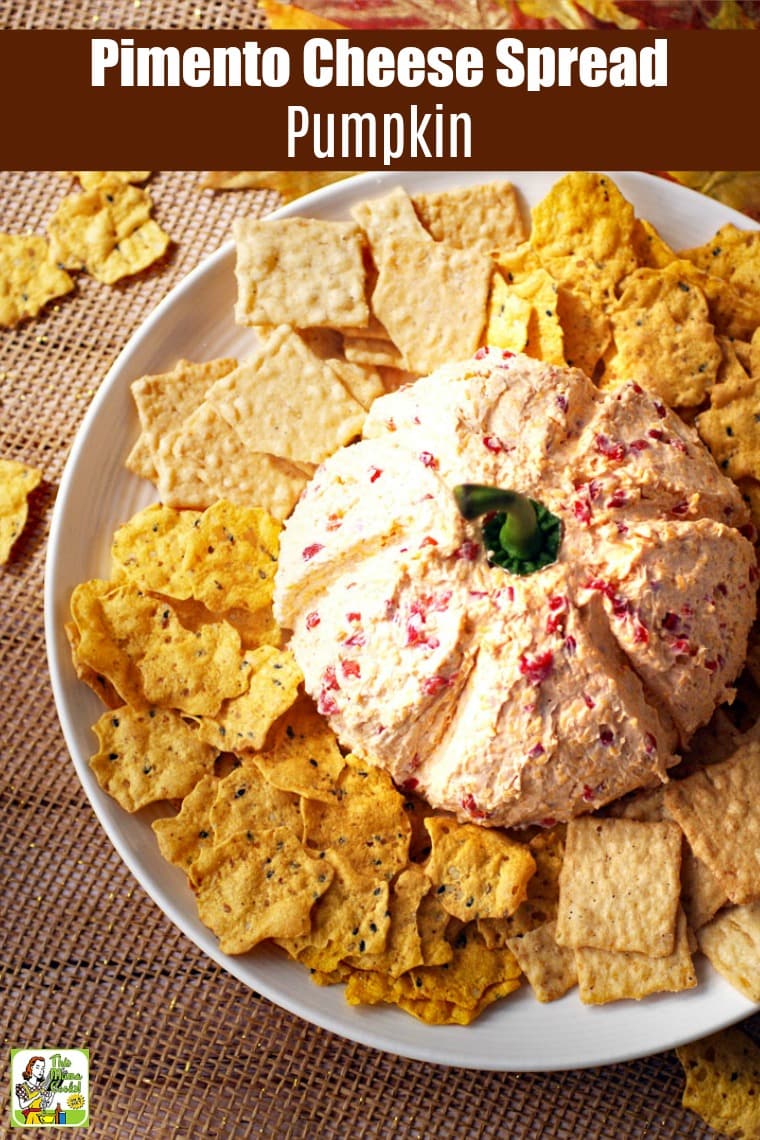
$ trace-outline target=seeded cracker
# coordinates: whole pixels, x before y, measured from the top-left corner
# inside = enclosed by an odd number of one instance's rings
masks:
[[[200,779],[190,793],[183,798],[179,813],[175,816],[155,820],[152,825],[162,857],[179,867],[189,875],[201,849],[214,841],[210,820],[210,812],[218,782],[214,775],[208,773]]]
[[[281,827],[256,833],[238,832],[223,843],[201,849],[194,865],[194,882],[200,918],[217,935],[222,953],[242,954],[266,938],[292,938],[307,932],[310,924],[310,911],[315,902],[329,887],[334,872],[327,861],[310,856],[289,829]]]
[[[245,446],[296,462],[319,463],[335,450],[360,434],[365,414],[363,407],[351,397],[332,368],[309,350],[303,340],[288,327],[282,325],[261,349],[234,371],[214,384],[207,396],[209,403],[236,431]]]
[[[668,810],[681,826],[695,854],[709,867],[733,903],[752,902],[760,898],[760,743],[754,742],[742,746],[730,760],[708,766],[683,780],[672,782],[665,792],[665,801]]]
[[[354,867],[350,848],[342,851],[333,848],[320,855],[320,861],[327,864],[333,875],[330,887],[313,909],[310,929],[300,936],[278,940],[278,944],[295,958],[310,968],[327,973],[334,971],[348,956],[381,953],[385,946],[390,925],[389,900],[389,883],[378,877],[368,876]]]
[[[279,716],[293,704],[303,677],[290,650],[264,645],[247,653],[240,666],[250,675],[250,685],[244,692],[224,701],[218,712],[200,720],[199,736],[215,746],[217,750],[229,750],[239,754],[263,748],[268,732]]]
[[[638,266],[634,247],[635,217],[633,208],[607,176],[591,172],[572,172],[558,181],[532,212],[531,244],[550,273],[560,284],[586,295],[600,305],[613,299],[616,285]]]
[[[238,295],[235,316],[239,324],[286,324],[300,328],[319,326],[367,325],[369,311],[365,297],[365,271],[360,228],[352,223],[324,221],[302,218],[263,220],[250,218],[236,221],[234,232],[237,248],[236,272]]]
[[[170,240],[151,217],[152,203],[147,192],[113,177],[99,183],[91,190],[70,195],[63,199],[49,223],[48,228],[54,258],[67,269],[84,269],[102,283],[112,284],[124,277],[138,273],[160,258],[167,250]]]
[[[143,590],[163,593],[175,599],[186,599],[192,596],[193,586],[191,576],[183,567],[185,542],[190,537],[199,514],[193,511],[180,512],[160,504],[153,504],[134,515],[114,533],[111,550],[112,563],[111,576],[114,581],[127,579]]]
[[[215,843],[221,843],[240,831],[257,831],[279,827],[287,827],[300,839],[302,829],[298,797],[275,788],[262,777],[256,765],[250,759],[244,759],[242,764],[218,782],[209,815],[209,821],[213,829]]]
[[[184,545],[183,571],[192,576],[194,597],[214,612],[219,613],[239,607],[253,611],[271,602],[279,547],[280,524],[264,510],[254,507],[239,507],[222,499],[197,517]]]
[[[356,874],[366,879],[388,881],[408,863],[410,827],[403,805],[403,797],[398,793],[385,771],[364,764],[350,755],[337,781],[338,794],[327,802],[303,798],[304,842],[311,848],[343,851],[349,855]]]
[[[696,419],[696,428],[723,472],[735,480],[746,478],[760,478],[760,371],[747,375],[733,347],[724,350],[729,360],[722,372],[723,380],[712,389],[710,407]]]
[[[707,1124],[718,1133],[724,1136],[755,1140],[760,1136],[760,1049],[746,1033],[735,1027],[678,1048],[676,1052],[684,1070],[686,1081],[682,1102],[685,1107],[700,1115]]]
[[[760,232],[741,230],[730,223],[720,228],[712,239],[703,246],[682,251],[679,256],[691,261],[702,270],[726,280],[737,290],[738,294],[756,304],[760,303]]]
[[[460,824],[455,820],[444,817],[432,817],[425,820],[425,826],[431,838],[432,852],[425,866],[426,872],[438,893],[441,904],[451,914],[464,921],[486,918],[498,918],[514,912],[526,896],[529,880],[535,870],[535,862],[527,847],[508,838],[504,833],[470,824]]]
[[[216,750],[199,739],[197,731],[172,710],[156,709],[137,711],[126,706],[103,714],[94,726],[100,749],[89,761],[101,787],[127,811],[134,812],[147,804],[162,800],[183,798],[191,792],[198,781],[213,769]]]
[[[38,235],[15,235],[0,233],[0,326],[11,327],[28,317],[34,317],[50,300],[65,295],[74,288],[74,283],[69,275],[56,261],[45,238]]]
[[[486,319],[492,267],[489,257],[472,250],[461,250],[442,242],[402,241],[392,239],[382,243],[375,253],[378,259],[378,280],[372,298],[373,309],[402,353],[408,369],[422,375],[451,360],[465,359],[473,354],[479,346]]]
[[[7,562],[14,544],[24,528],[28,517],[28,497],[41,481],[43,475],[38,469],[14,460],[0,459],[0,565]]]
[[[303,694],[278,720],[266,751],[257,752],[253,757],[254,762],[268,782],[277,788],[309,798],[330,802],[336,795],[338,779],[345,765],[334,735],[323,717],[318,714],[310,698]]]
[[[681,277],[677,264],[660,270],[640,269],[627,278],[618,303],[610,313],[614,345],[606,355],[603,387],[614,387],[624,382],[634,381],[655,392],[671,407],[699,405],[715,381],[721,355],[709,317],[707,302],[702,291]]]
[[[680,887],[681,835],[679,827],[673,822],[649,823],[628,820],[579,817],[568,824],[565,858],[560,876],[560,891],[557,921],[557,940],[560,945],[635,952],[655,956],[669,955],[674,951]]]

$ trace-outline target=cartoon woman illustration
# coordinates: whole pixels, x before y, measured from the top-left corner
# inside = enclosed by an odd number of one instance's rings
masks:
[[[27,1125],[41,1124],[40,1112],[48,1108],[53,1098],[53,1092],[49,1090],[50,1080],[50,1074],[45,1080],[45,1062],[42,1056],[31,1056],[22,1074],[23,1081],[17,1085],[15,1090],[21,1111],[25,1117]]]

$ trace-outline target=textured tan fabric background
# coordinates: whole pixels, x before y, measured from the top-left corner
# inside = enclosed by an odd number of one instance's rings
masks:
[[[424,1065],[355,1045],[302,1022],[251,992],[211,962],[173,927],[133,879],[109,843],[79,786],[58,726],[46,667],[42,598],[47,533],[59,481],[75,432],[91,399],[124,342],[171,287],[228,236],[234,215],[268,211],[278,200],[264,191],[212,195],[198,189],[198,175],[162,172],[150,182],[158,219],[176,241],[162,265],[110,289],[80,275],[76,292],[14,331],[0,330],[0,454],[42,467],[45,482],[33,495],[29,525],[8,566],[0,570],[0,940],[0,1024],[2,1088],[6,1090],[10,1047],[89,1047],[91,1051],[91,1137],[154,1137],[383,1138],[454,1140],[505,1137],[687,1138],[711,1136],[710,1130],[679,1105],[683,1078],[674,1053],[597,1070],[546,1075],[489,1074]],[[0,2],[0,27],[45,26],[188,27],[199,10],[196,4]],[[41,231],[68,185],[53,173],[5,173],[0,184],[0,231]],[[213,3],[202,7],[206,27],[252,27],[258,19],[251,5]],[[0,1104],[0,1133],[9,1120],[5,1091]],[[760,1040],[760,1015],[746,1026]]]

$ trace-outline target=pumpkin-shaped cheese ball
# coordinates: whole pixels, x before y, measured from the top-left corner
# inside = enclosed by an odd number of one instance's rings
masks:
[[[291,644],[310,692],[346,748],[387,769],[400,786],[417,791],[435,806],[490,826],[570,819],[635,788],[664,780],[678,749],[726,698],[742,665],[755,609],[755,549],[738,528],[749,521],[743,500],[689,427],[636,384],[600,393],[582,373],[489,349],[374,402],[361,441],[341,449],[319,468],[283,531],[275,595],[276,617],[293,632]],[[491,562],[480,521],[464,518],[454,488],[464,484],[511,489],[541,503],[560,524],[557,557],[532,573],[513,573]]]

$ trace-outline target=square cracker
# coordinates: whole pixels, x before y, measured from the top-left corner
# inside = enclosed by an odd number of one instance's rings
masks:
[[[366,325],[370,316],[365,294],[366,272],[363,257],[363,235],[355,223],[299,218],[275,220],[249,218],[237,220],[234,230],[237,247],[236,275],[239,292],[234,316],[240,325],[287,324],[297,327]]]
[[[679,899],[682,838],[680,828],[673,821],[642,822],[625,819],[607,819],[585,816],[571,821],[568,825],[565,856],[561,874],[556,938],[560,945],[634,952],[654,956],[670,955],[674,950]]]
[[[581,948],[575,950],[580,997],[583,1004],[602,1004],[623,999],[640,999],[656,992],[675,992],[696,987],[697,979],[690,952],[688,928],[685,915],[680,911],[677,923],[677,935],[672,953],[660,957],[637,953],[608,951],[599,949]]]
[[[141,427],[141,433],[126,460],[126,466],[136,474],[152,480],[157,477],[156,456],[161,444],[181,430],[186,419],[204,400],[206,391],[215,381],[235,368],[238,362],[232,358],[220,358],[208,362],[196,363],[181,358],[169,372],[142,376],[130,384]]]
[[[402,353],[408,370],[424,374],[447,362],[466,359],[478,349],[485,324],[492,269],[491,259],[476,250],[462,250],[444,242],[404,241],[390,239],[380,247],[377,283],[372,298],[373,309]]]
[[[432,241],[431,236],[420,222],[411,199],[402,187],[396,187],[389,193],[381,197],[360,202],[352,209],[352,215],[367,235],[371,248],[375,249],[391,238],[427,241]]]
[[[729,760],[708,766],[683,780],[670,783],[665,794],[666,807],[682,828],[695,855],[708,866],[732,902],[742,904],[760,899],[760,743],[752,742],[740,747]]]
[[[444,191],[415,195],[412,199],[418,217],[435,240],[448,242],[465,249],[476,249],[485,253],[498,250],[512,249],[526,239],[527,233],[516,190],[509,182],[499,181]]]
[[[752,1001],[760,1002],[760,903],[727,908],[699,930],[697,937],[700,949],[716,969],[737,989]]]
[[[507,944],[527,978],[537,999],[544,1003],[553,1001],[562,996],[577,983],[577,973],[575,953],[572,949],[559,946],[555,938],[556,927],[554,921],[549,921],[520,936],[508,939]]]
[[[216,382],[206,395],[209,403],[238,434],[244,446],[297,462],[319,463],[338,448],[360,434],[366,411],[349,393],[329,364],[310,351],[301,337],[289,327],[281,326],[267,337],[265,344],[235,370]]]
[[[208,507],[221,498],[241,506],[255,505],[264,509],[280,521],[289,515],[308,480],[306,473],[289,461],[245,446],[237,432],[207,403],[202,403],[186,420],[181,429],[166,436],[160,442],[156,462],[158,470],[158,486],[163,502],[174,507]]]

